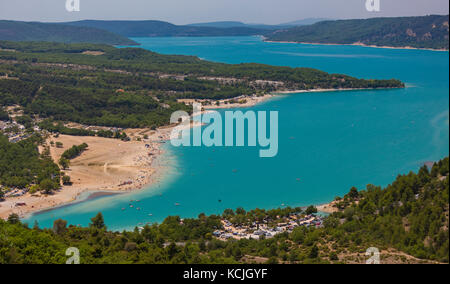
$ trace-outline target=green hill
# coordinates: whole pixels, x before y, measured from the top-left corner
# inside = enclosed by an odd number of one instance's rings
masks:
[[[431,15],[433,16],[392,18],[375,18],[360,20],[349,20],[327,21],[320,22],[313,25],[297,27],[289,29],[276,31],[266,36],[269,41],[286,41],[310,43],[339,44],[349,44],[360,43],[368,45],[399,47],[429,48],[436,49],[449,49],[449,16]]]
[[[135,42],[127,38],[107,31],[89,27],[78,27],[60,24],[56,24],[32,22],[4,21],[0,21],[0,40],[17,41],[42,41],[51,42],[74,43],[92,43],[116,45],[135,45]]]
[[[401,88],[405,85],[397,80],[360,79],[340,74],[331,74],[314,69],[281,67],[258,64],[239,64],[235,65],[210,62],[191,56],[160,55],[140,48],[115,48],[110,46],[87,44],[28,43],[6,42],[0,41],[0,71],[9,76],[10,80],[0,80],[0,106],[5,106],[18,104],[26,108],[26,113],[37,114],[41,117],[52,117],[58,120],[65,120],[94,125],[125,127],[155,127],[168,124],[171,113],[181,107],[175,103],[177,99],[209,99],[214,100],[229,99],[245,95],[261,94],[284,90],[363,88]],[[237,81],[231,85],[215,79],[218,77]],[[278,84],[258,84],[258,80],[275,81],[282,82]],[[173,108],[164,108],[159,104],[164,100]],[[160,98],[158,102],[148,95],[149,91]],[[126,90],[127,95],[116,93],[118,89]],[[96,56],[85,52],[98,52]],[[202,78],[211,76],[212,80]]]

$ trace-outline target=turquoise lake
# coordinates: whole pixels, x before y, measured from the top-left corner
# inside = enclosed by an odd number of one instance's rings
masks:
[[[229,63],[254,62],[274,65],[298,67],[310,67],[333,73],[342,73],[363,78],[400,79],[407,84],[407,89],[391,90],[333,92],[283,95],[251,109],[279,111],[279,151],[277,157],[261,159],[258,155],[259,148],[249,147],[212,148],[204,147],[186,147],[176,148],[166,143],[167,154],[159,161],[168,168],[159,182],[144,190],[132,193],[96,198],[33,215],[24,221],[32,224],[36,219],[41,227],[50,227],[55,219],[62,218],[75,225],[88,225],[92,217],[99,212],[103,213],[107,226],[112,230],[130,229],[148,222],[161,222],[166,216],[196,217],[199,213],[216,214],[227,208],[274,208],[282,206],[303,206],[331,201],[336,196],[346,194],[353,185],[361,189],[368,184],[385,186],[394,180],[397,175],[417,171],[424,162],[438,160],[449,155],[449,53],[421,50],[384,49],[352,46],[326,46],[263,42],[259,37],[217,37],[213,38],[133,38],[145,48],[160,53],[194,55],[206,60]],[[135,208],[129,207],[130,200],[141,200],[133,203]]]

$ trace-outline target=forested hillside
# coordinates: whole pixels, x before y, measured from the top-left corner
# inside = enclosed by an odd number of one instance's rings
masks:
[[[236,210],[226,210],[222,216],[200,214],[197,219],[181,219],[175,216],[166,218],[162,224],[154,224],[129,232],[114,232],[108,231],[101,213],[93,218],[89,228],[70,226],[63,220],[56,220],[52,229],[39,229],[38,224],[34,224],[33,229],[20,223],[17,216],[11,215],[7,222],[0,220],[0,263],[66,263],[65,250],[70,247],[77,247],[80,251],[81,263],[248,263],[256,261],[270,263],[364,263],[366,248],[377,247],[381,253],[381,263],[394,263],[449,262],[449,160],[447,158],[433,165],[431,171],[425,166],[417,173],[400,176],[390,185],[384,189],[370,185],[361,192],[353,188],[344,198],[337,198],[337,206],[342,210],[325,218],[323,227],[309,226],[299,226],[290,233],[284,232],[272,238],[248,239],[222,241],[213,237],[213,232],[223,227],[221,220],[227,219],[236,224],[271,224],[275,219],[286,218],[294,214],[306,214],[301,208],[288,208],[265,211],[258,209],[246,212],[242,207]]]
[[[8,75],[8,79],[0,79],[0,106],[20,105],[27,115],[59,121],[69,121],[92,125],[123,127],[156,127],[168,124],[171,112],[188,109],[186,105],[177,103],[177,99],[185,98],[208,99],[214,100],[254,94],[258,95],[279,90],[300,90],[322,88],[393,88],[404,87],[403,83],[397,80],[366,80],[338,74],[332,74],[308,68],[277,67],[259,64],[245,64],[233,65],[209,62],[190,56],[162,55],[136,48],[119,49],[105,45],[77,44],[24,43],[0,42],[0,63],[0,72]]]
[[[0,40],[17,41],[41,41],[52,42],[75,43],[93,43],[117,45],[135,45],[135,42],[127,38],[107,31],[89,27],[81,27],[59,24],[55,24],[32,22],[4,21],[0,21]]]
[[[274,41],[286,41],[310,43],[339,44],[351,44],[358,43],[369,45],[399,47],[429,48],[436,49],[449,49],[449,16],[434,16],[393,18],[375,18],[356,20],[323,21],[309,26],[296,27],[289,29],[276,31],[266,36],[267,40]]]

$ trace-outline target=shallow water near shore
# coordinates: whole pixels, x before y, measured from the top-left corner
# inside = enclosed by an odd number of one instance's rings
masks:
[[[216,214],[227,208],[274,208],[284,206],[303,206],[328,202],[336,196],[344,194],[353,186],[363,189],[368,183],[384,186],[393,181],[397,175],[415,171],[427,161],[435,161],[449,155],[449,53],[420,50],[383,49],[355,46],[329,46],[263,42],[257,37],[220,37],[216,38],[134,38],[142,47],[159,53],[194,55],[207,60],[229,63],[256,62],[274,65],[298,67],[310,67],[333,73],[342,73],[358,77],[384,79],[397,78],[407,83],[407,88],[396,90],[356,91],[289,94],[265,102],[250,109],[279,111],[279,151],[277,157],[261,159],[258,154],[259,148],[247,147],[218,148],[198,147],[175,148],[169,144],[164,145],[167,151],[162,160],[168,170],[160,180],[147,189],[125,194],[99,197],[30,216],[25,221],[31,224],[36,220],[41,227],[51,227],[55,219],[62,218],[75,225],[88,225],[92,217],[99,212],[103,213],[107,226],[114,230],[129,229],[151,222],[160,222],[169,215],[179,215],[183,217],[196,217],[199,213]]]

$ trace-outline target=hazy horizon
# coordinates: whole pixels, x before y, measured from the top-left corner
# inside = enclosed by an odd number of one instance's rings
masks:
[[[80,0],[80,12],[66,12],[64,0],[16,0],[14,1],[0,2],[0,20],[34,21],[45,22],[58,22],[84,20],[157,20],[170,22],[178,25],[207,22],[236,21],[257,24],[281,24],[310,18],[345,19],[381,17],[420,16],[432,14],[449,15],[449,3],[445,0],[399,0],[393,1],[381,0],[381,12],[368,12],[365,7],[365,0],[316,0],[312,2],[308,0],[227,0],[192,0],[188,2],[183,0],[129,0],[125,2],[108,0]]]

